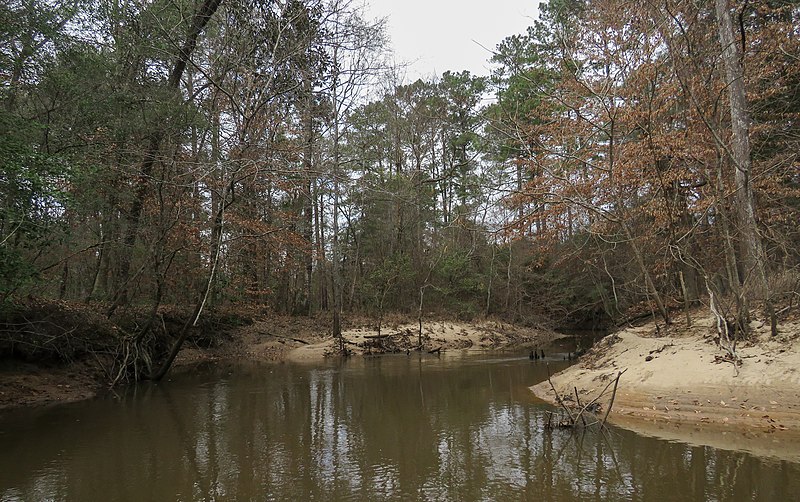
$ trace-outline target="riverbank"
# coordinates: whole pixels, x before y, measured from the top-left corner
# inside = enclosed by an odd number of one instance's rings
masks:
[[[398,322],[390,323],[379,332],[376,327],[369,324],[343,331],[344,346],[349,354],[362,355],[373,355],[396,352],[409,352],[420,349],[432,353],[454,350],[531,349],[546,346],[564,335],[548,330],[528,328],[498,321],[463,322],[447,320],[423,321],[421,332],[418,323]],[[300,346],[287,354],[287,359],[296,362],[314,362],[338,353],[338,342],[330,337],[317,343]]]
[[[189,371],[198,364],[221,362],[283,362],[316,362],[336,354],[337,344],[329,334],[332,320],[325,316],[314,317],[263,315],[251,315],[246,322],[230,324],[216,332],[189,338],[177,356],[171,372]],[[21,407],[72,402],[90,398],[108,389],[109,376],[102,357],[84,354],[66,362],[26,360],[0,357],[0,410]],[[445,320],[423,321],[422,350],[506,349],[515,348],[520,350],[545,346],[560,336],[555,332],[522,327],[498,321],[465,322]],[[373,321],[367,318],[350,318],[343,333],[345,345],[351,355],[370,355],[416,349],[419,341],[417,324],[408,322],[408,316],[392,315],[385,323],[379,335]],[[213,335],[213,343],[207,339]]]
[[[690,327],[681,319],[666,332],[652,323],[622,330],[603,339],[576,364],[552,377],[552,383],[562,396],[572,396],[576,389],[583,402],[591,400],[620,372],[624,370],[609,418],[610,422],[641,433],[669,439],[727,449],[745,450],[786,458],[800,459],[800,321],[796,317],[779,324],[779,337],[771,338],[768,324],[758,321],[752,323],[753,333],[750,340],[739,344],[737,351],[743,362],[736,369],[715,341],[715,327],[712,317],[696,311]],[[537,397],[555,405],[555,394],[546,380],[530,388]],[[610,392],[600,401],[605,410],[610,399]]]

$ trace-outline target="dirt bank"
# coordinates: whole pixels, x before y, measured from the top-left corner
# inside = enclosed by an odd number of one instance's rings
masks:
[[[50,365],[44,366],[13,360],[0,361],[0,409],[56,403],[66,403],[94,397],[103,387],[96,367],[90,363],[81,361],[65,365]]]
[[[737,351],[743,362],[737,372],[731,362],[725,360],[725,352],[714,342],[715,332],[712,318],[698,313],[694,317],[692,327],[680,322],[665,333],[652,324],[626,329],[603,339],[575,365],[552,377],[553,384],[562,395],[572,395],[576,387],[583,401],[592,400],[618,372],[624,370],[609,421],[644,434],[721,448],[747,450],[760,454],[800,460],[800,320],[786,320],[779,327],[780,334],[776,339],[769,336],[769,325],[754,321],[752,340],[739,344]],[[538,397],[555,404],[554,393],[547,381],[530,388]],[[603,407],[607,407],[608,399],[603,398]]]
[[[299,317],[264,315],[253,315],[240,325],[225,327],[222,332],[213,332],[213,343],[209,343],[209,333],[189,338],[178,355],[171,371],[189,371],[198,363],[220,361],[317,361],[334,353],[335,342],[329,335],[331,321],[325,317]],[[67,363],[40,364],[33,359],[27,362],[13,359],[0,359],[0,409],[69,402],[90,398],[108,388],[109,377],[101,359],[85,354]],[[552,332],[530,329],[492,321],[472,323],[437,321],[423,323],[423,350],[481,349],[536,346],[547,344],[559,335]],[[416,348],[418,342],[416,325],[400,322],[400,317],[390,320],[382,331],[383,338],[369,338],[377,334],[372,319],[349,319],[344,336],[349,352],[355,355],[397,351]]]
[[[326,320],[315,317],[266,316],[257,318],[249,318],[240,325],[219,327],[219,330],[203,331],[188,339],[179,353],[170,371],[188,371],[198,363],[221,361],[280,361],[285,359],[288,352],[300,346],[320,342],[324,337]],[[103,362],[103,358],[83,353],[66,362],[54,361],[52,357],[39,359],[29,356],[23,360],[11,358],[0,358],[0,410],[19,407],[65,403],[91,398],[109,388],[108,362]]]

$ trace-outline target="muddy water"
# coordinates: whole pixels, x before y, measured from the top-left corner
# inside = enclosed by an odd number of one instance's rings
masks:
[[[744,454],[662,441],[615,429],[606,437],[597,434],[573,435],[564,430],[545,430],[547,406],[534,401],[527,387],[545,378],[545,365],[518,356],[444,354],[441,358],[417,355],[368,359],[354,358],[341,364],[218,367],[176,377],[159,385],[142,386],[123,395],[46,409],[14,411],[0,415],[0,500],[140,501],[203,500],[667,500],[797,500],[800,495],[800,464],[754,457]],[[550,361],[553,370],[565,363]]]

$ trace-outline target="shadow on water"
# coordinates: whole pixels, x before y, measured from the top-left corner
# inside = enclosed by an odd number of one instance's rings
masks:
[[[691,446],[643,437],[615,428],[607,436],[591,433],[580,435],[545,428],[547,406],[536,401],[527,387],[546,378],[545,364],[516,354],[422,355],[375,358],[352,358],[348,361],[314,366],[278,365],[217,367],[175,377],[172,382],[135,388],[121,396],[47,409],[17,411],[0,417],[0,500],[121,500],[769,500],[793,500],[800,489],[800,465],[756,458],[747,454]],[[554,372],[566,365],[554,355],[547,361]]]

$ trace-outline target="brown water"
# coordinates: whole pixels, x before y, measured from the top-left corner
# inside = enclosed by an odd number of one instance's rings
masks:
[[[757,458],[750,455],[657,440],[614,428],[608,436],[544,429],[546,405],[535,402],[527,387],[545,378],[545,365],[523,357],[496,355],[459,356],[453,353],[438,357],[418,355],[367,359],[353,358],[340,364],[217,367],[175,377],[171,382],[140,387],[121,396],[37,410],[22,410],[0,414],[0,500],[138,501],[241,500],[556,500],[745,500],[788,501],[800,498],[800,464]],[[565,363],[550,361],[554,371]]]

